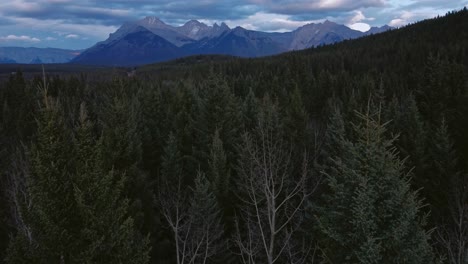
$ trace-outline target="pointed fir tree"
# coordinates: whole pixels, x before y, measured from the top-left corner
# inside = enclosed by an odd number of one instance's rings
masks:
[[[285,134],[288,138],[287,140],[291,141],[293,145],[295,152],[293,159],[295,166],[299,167],[302,161],[302,157],[304,152],[310,149],[311,145],[310,139],[312,138],[312,134],[310,130],[309,123],[309,117],[306,111],[302,100],[302,96],[300,91],[297,85],[289,96],[289,102],[287,105],[285,112],[285,117],[283,122],[285,123]]]
[[[198,135],[196,131],[196,121],[200,111],[200,104],[198,96],[192,87],[187,86],[189,85],[183,85],[174,91],[171,100],[170,108],[168,112],[168,116],[169,130],[177,140],[177,143],[180,155],[184,157],[182,169],[184,173],[187,174],[193,173],[193,171],[197,171],[199,167],[199,161],[196,160],[196,149],[194,149],[195,142],[198,142]]]
[[[225,152],[224,153],[223,143],[220,138],[218,129],[217,131],[216,129],[211,146],[211,151],[209,161],[209,178],[217,197],[221,200],[227,198],[229,192],[230,176],[230,170],[227,165],[227,160]]]
[[[133,219],[129,214],[129,200],[123,197],[124,187],[127,179],[125,174],[118,174],[113,170],[107,172],[103,165],[102,140],[95,141],[92,123],[88,120],[86,110],[83,103],[80,111],[79,126],[77,130],[76,151],[76,174],[74,182],[74,191],[81,227],[79,239],[80,252],[75,257],[75,263],[127,263],[144,264],[149,262],[148,250],[149,252],[148,240],[142,237],[135,228]]]
[[[161,163],[160,158],[162,155],[164,144],[164,139],[167,135],[166,115],[167,115],[165,108],[163,95],[159,86],[143,89],[139,96],[142,106],[142,121],[143,125],[142,138],[142,162],[145,169],[149,171],[152,177],[154,178],[160,168]]]
[[[223,143],[225,152],[228,158],[228,162],[235,160],[236,154],[235,148],[240,141],[240,133],[243,129],[242,114],[242,110],[241,105],[238,100],[231,91],[226,81],[220,76],[212,73],[206,81],[201,84],[200,91],[200,113],[196,120],[196,133],[198,142],[196,143],[197,157],[200,162],[202,171],[207,171],[207,166],[206,161],[210,154],[209,147],[216,129],[219,132],[219,136]],[[233,168],[232,164],[228,165]]]
[[[246,131],[250,131],[254,129],[256,125],[256,122],[258,110],[258,101],[252,89],[250,87],[249,92],[245,98],[242,106],[243,120],[244,127]]]
[[[342,143],[346,135],[346,130],[345,125],[341,111],[338,106],[333,106],[333,107],[325,133],[323,147],[321,148],[320,159],[326,168],[333,168],[331,158],[339,157],[343,150]]]
[[[429,263],[433,260],[428,235],[423,228],[425,221],[420,215],[421,202],[416,193],[411,190],[409,183],[409,175],[405,174],[404,162],[398,159],[398,153],[393,145],[395,139],[385,139],[386,124],[381,124],[379,111],[374,114],[360,114],[361,122],[353,127],[356,138],[337,138],[343,151],[332,159],[333,165],[327,170],[326,179],[328,190],[324,198],[325,203],[317,218],[319,227],[323,237],[321,241],[324,261],[328,263]]]
[[[468,257],[468,176],[461,171],[459,161],[459,156],[455,150],[454,144],[450,136],[448,126],[443,118],[432,139],[432,143],[429,149],[429,156],[428,160],[429,164],[427,187],[426,195],[431,206],[431,212],[433,221],[437,226],[437,235],[439,248],[447,259],[449,263],[467,263]]]
[[[103,153],[103,167],[108,171],[114,170],[116,175],[126,175],[127,179],[125,186],[124,195],[129,198],[130,208],[130,213],[135,222],[136,228],[143,233],[147,233],[151,232],[155,220],[154,209],[154,200],[153,187],[154,183],[149,179],[147,174],[141,169],[142,155],[141,130],[141,104],[137,96],[133,95],[129,98],[123,95],[130,92],[124,89],[130,90],[134,87],[121,86],[114,89],[120,89],[122,94],[111,96],[106,103],[100,117],[103,136],[101,145]]]
[[[76,238],[79,232],[79,218],[76,212],[76,205],[73,195],[73,185],[71,157],[72,149],[69,130],[65,126],[58,101],[49,97],[45,88],[44,93],[44,103],[37,119],[38,126],[36,139],[30,152],[31,168],[30,176],[26,180],[26,190],[30,203],[23,205],[21,209],[25,224],[28,228],[29,232],[18,232],[11,242],[6,259],[7,263],[72,263],[77,250]]]
[[[455,148],[449,133],[449,129],[445,120],[443,117],[440,124],[435,130],[431,139],[426,159],[428,167],[425,176],[423,184],[423,192],[427,198],[429,203],[431,206],[431,218],[434,220],[435,224],[446,222],[450,216],[448,206],[453,187],[453,183],[458,181],[458,179],[461,175],[459,164],[459,155],[456,153]]]
[[[209,161],[209,170],[206,177],[210,183],[210,188],[215,197],[220,209],[220,217],[222,218],[226,232],[227,234],[234,229],[234,220],[235,200],[233,199],[234,193],[231,189],[231,171],[228,166],[227,157],[223,147],[223,143],[219,137],[218,131],[216,131],[211,146],[211,151]]]
[[[414,168],[414,179],[413,181],[418,188],[423,187],[423,183],[425,176],[425,161],[424,161],[427,142],[427,137],[426,126],[420,113],[417,103],[413,94],[411,94],[400,101],[395,97],[392,100],[387,109],[387,119],[391,121],[388,126],[389,130],[394,134],[399,134],[399,136],[395,143],[395,144],[399,151],[402,158],[407,157],[406,166],[410,168]]]

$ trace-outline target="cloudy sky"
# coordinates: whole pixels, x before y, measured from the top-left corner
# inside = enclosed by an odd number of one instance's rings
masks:
[[[326,19],[347,25],[358,30],[365,30],[371,26],[381,26],[386,24],[396,27],[424,19],[442,15],[449,11],[463,8],[468,5],[468,0],[0,0],[0,46],[49,47],[72,49],[83,49],[91,46],[98,41],[104,40],[124,22],[141,19],[147,16],[155,16],[169,24],[180,25],[190,19],[197,19],[210,25],[215,22],[226,22],[230,27],[240,26],[250,29],[266,31],[289,31],[308,23],[321,22]]]

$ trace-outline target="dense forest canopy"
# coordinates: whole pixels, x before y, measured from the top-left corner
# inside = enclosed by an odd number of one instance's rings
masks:
[[[327,46],[258,59],[223,58],[201,63],[194,57],[172,63],[139,67],[134,77],[122,77],[110,69],[106,78],[48,75],[26,78],[19,72],[0,83],[0,183],[1,195],[0,256],[5,263],[404,263],[468,263],[468,13],[466,9],[380,34]]]

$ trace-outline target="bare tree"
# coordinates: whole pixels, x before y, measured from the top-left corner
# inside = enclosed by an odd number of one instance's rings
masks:
[[[258,233],[255,225],[247,224],[252,222],[251,218],[249,220],[250,214],[246,213],[244,216],[248,218],[244,220],[246,224],[245,225],[245,230],[241,230],[239,224],[239,220],[236,216],[235,223],[236,228],[233,239],[235,246],[239,247],[239,255],[241,259],[243,264],[254,264],[255,260],[258,256],[261,250],[260,245],[260,240],[255,237]]]
[[[287,255],[294,256],[294,260],[301,259],[306,262],[306,257],[298,257],[297,252],[287,251],[292,249],[293,239],[302,221],[302,213],[308,193],[306,188],[308,169],[307,158],[305,154],[300,175],[292,175],[291,148],[286,144],[278,130],[280,127],[277,112],[274,105],[266,108],[260,115],[255,136],[247,134],[244,137],[238,171],[239,176],[238,185],[241,204],[239,209],[241,218],[237,220],[238,226],[237,231],[233,239],[239,250],[240,255],[244,263],[266,262],[270,264],[287,261],[291,262]]]
[[[189,208],[187,191],[182,189],[182,177],[179,173],[173,183],[167,179],[164,179],[161,183],[159,189],[159,200],[161,212],[168,224],[174,236],[174,241],[176,249],[177,264],[181,264],[188,263],[185,258],[186,255],[187,239],[191,226],[191,220],[189,216]]]
[[[455,177],[455,181],[452,182],[451,194],[449,202],[450,216],[449,223],[446,225],[438,229],[437,233],[439,242],[442,245],[446,252],[449,263],[456,264],[464,264],[468,263],[468,175],[462,175],[458,173]]]
[[[26,215],[32,206],[32,200],[27,191],[27,179],[29,176],[29,166],[27,158],[25,154],[26,151],[24,146],[19,147],[21,148],[16,149],[11,160],[9,169],[7,172],[7,188],[6,195],[10,210],[10,225],[19,233],[25,236],[31,244],[33,241],[33,235],[30,227],[26,223]]]
[[[177,264],[190,264],[201,263],[205,264],[208,260],[220,252],[223,247],[223,229],[220,219],[220,212],[217,206],[216,199],[206,178],[200,171],[195,181],[195,187],[192,191],[187,187],[183,186],[183,178],[180,172],[176,174],[176,179],[168,180],[163,180],[160,186],[159,199],[162,214],[166,220],[173,234],[176,251]]]

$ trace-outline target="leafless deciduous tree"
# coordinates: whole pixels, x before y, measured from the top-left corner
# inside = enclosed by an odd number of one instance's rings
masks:
[[[445,226],[438,228],[437,235],[439,241],[445,250],[449,263],[456,264],[464,264],[468,263],[468,175],[461,175],[459,174],[454,177],[455,179],[451,185],[452,185],[449,203],[448,205],[450,209],[450,221]]]
[[[33,241],[33,235],[30,227],[25,222],[26,215],[31,208],[32,204],[32,200],[27,191],[27,179],[29,176],[29,167],[27,159],[25,155],[25,147],[23,146],[17,149],[13,155],[14,157],[10,163],[10,167],[7,173],[7,191],[6,195],[9,203],[10,213],[10,225],[19,233],[23,234],[31,244]]]
[[[174,236],[178,264],[190,264],[201,263],[205,264],[211,258],[221,251],[223,247],[223,228],[220,221],[220,213],[216,203],[216,199],[210,189],[209,183],[203,174],[199,173],[195,182],[195,188],[191,191],[182,187],[182,178],[180,175],[173,186],[166,180],[161,186],[161,190],[159,194],[159,199],[162,213],[170,227]]]
[[[304,263],[311,248],[293,245],[294,239],[302,220],[302,212],[308,194],[306,186],[307,180],[307,160],[305,156],[300,175],[291,175],[292,168],[291,159],[291,148],[287,145],[278,132],[278,119],[275,115],[275,109],[266,109],[259,120],[255,135],[244,135],[241,158],[238,170],[239,175],[238,186],[240,192],[239,197],[241,201],[237,223],[237,231],[233,239],[239,250],[239,254],[244,263],[282,263],[286,261],[290,263]]]

